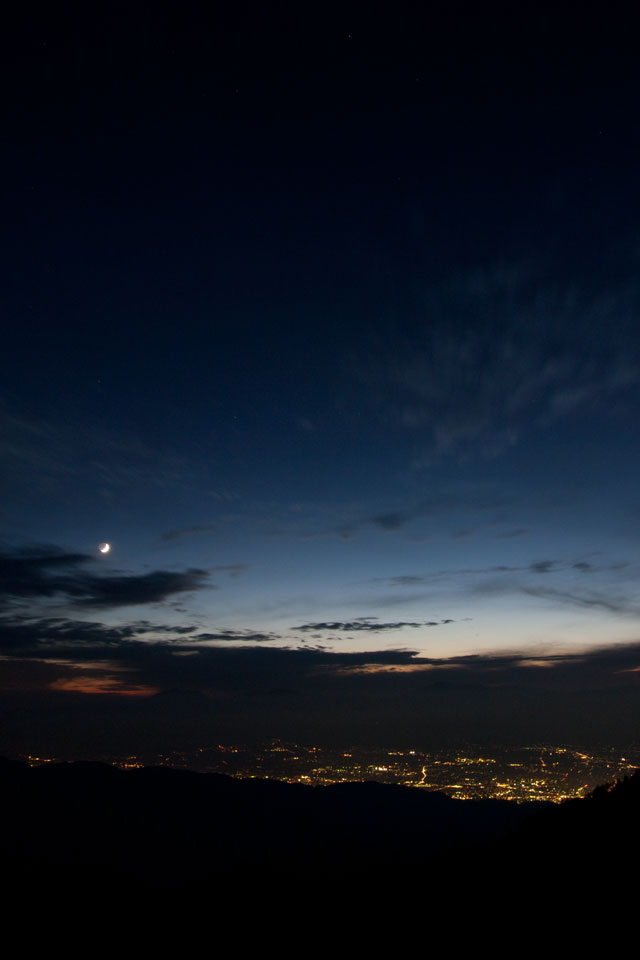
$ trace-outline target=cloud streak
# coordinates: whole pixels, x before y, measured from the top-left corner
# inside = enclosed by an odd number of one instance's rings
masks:
[[[640,605],[627,598],[604,595],[593,592],[589,593],[555,589],[550,587],[542,588],[522,587],[521,591],[528,595],[563,605],[575,606],[590,609],[601,609],[614,614],[636,617],[640,616]]]
[[[7,615],[0,617],[0,649],[6,653],[13,651],[39,651],[47,647],[67,648],[71,650],[101,646],[114,648],[129,642],[154,641],[158,643],[183,642],[197,631],[196,626],[179,626],[155,624],[145,620],[122,625],[112,625],[94,621],[79,620],[67,617]]]
[[[426,292],[426,322],[411,329],[411,336],[401,336],[396,327],[370,335],[370,352],[353,362],[361,381],[369,386],[371,400],[384,426],[412,432],[420,437],[413,465],[421,468],[451,458],[460,462],[498,457],[520,442],[523,435],[549,429],[563,421],[617,409],[620,402],[637,402],[639,365],[632,332],[633,307],[627,289],[599,298],[580,297],[575,290],[541,284],[539,271],[524,263],[472,270],[455,276]],[[575,329],[590,332],[581,338],[580,351],[575,348]],[[610,335],[610,324],[617,328],[617,336]]]
[[[327,631],[350,632],[364,631],[377,632],[406,628],[433,627],[456,622],[452,619],[411,622],[404,621],[384,622],[378,622],[376,617],[364,617],[349,621],[331,621],[308,623],[289,628],[298,631]]]
[[[201,524],[172,530],[165,533],[159,538],[161,543],[167,543],[179,541],[192,536],[215,532],[218,528],[213,524]]]

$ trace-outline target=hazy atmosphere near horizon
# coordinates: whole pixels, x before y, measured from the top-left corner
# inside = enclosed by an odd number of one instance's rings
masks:
[[[371,7],[273,4],[155,5],[116,3],[24,13],[2,38],[4,210],[0,475],[0,755],[45,751],[68,757],[271,736],[338,744],[409,745],[568,743],[625,746],[637,743],[640,682],[640,221],[637,45],[631,26],[591,5],[427,3],[374,14]]]

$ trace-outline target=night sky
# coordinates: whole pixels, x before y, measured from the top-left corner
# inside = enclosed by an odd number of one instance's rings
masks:
[[[640,134],[636,38],[630,24],[598,4],[466,4],[447,2],[385,8],[264,3],[201,6],[128,3],[24,9],[2,38],[3,330],[0,393],[0,684],[3,691],[1,753],[50,749],[71,755],[162,744],[267,736],[376,743],[529,742],[632,743],[640,720],[640,437]]]

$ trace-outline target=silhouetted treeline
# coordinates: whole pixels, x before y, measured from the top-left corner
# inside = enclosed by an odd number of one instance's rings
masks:
[[[545,872],[552,866],[559,870],[569,867],[577,875],[584,871],[595,871],[603,877],[614,871],[623,873],[625,861],[633,862],[639,854],[640,775],[640,771],[615,783],[600,785],[584,798],[569,800],[542,810],[524,820],[503,845],[506,857],[511,863],[526,860],[540,872]]]

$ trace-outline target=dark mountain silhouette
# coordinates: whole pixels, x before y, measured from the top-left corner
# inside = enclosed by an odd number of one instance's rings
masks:
[[[151,887],[179,887],[186,883],[204,883],[247,870],[331,872],[413,867],[464,844],[478,844],[497,839],[522,822],[528,809],[503,801],[456,801],[442,794],[371,782],[316,787],[152,767],[126,771],[103,764],[86,762],[33,767],[7,759],[0,762],[0,786],[4,811],[1,848],[6,867],[13,877],[63,872],[67,878],[116,876]]]
[[[611,861],[612,851],[637,848],[637,813],[640,801],[640,773],[615,785],[599,787],[587,798],[558,805],[522,804],[498,800],[458,801],[443,794],[371,782],[316,787],[159,768],[124,770],[99,763],[83,762],[32,767],[16,761],[0,760],[0,785],[3,812],[0,852],[5,888],[13,891],[38,886],[77,892],[90,888],[94,897],[104,890],[143,889],[212,890],[246,885],[247,877],[263,884],[268,877],[304,877],[315,881],[335,876],[363,878],[418,877],[422,891],[470,878],[518,877],[560,862],[603,864]]]
[[[505,858],[510,861],[528,859],[532,864],[551,863],[570,863],[576,872],[585,869],[601,871],[603,876],[620,867],[623,860],[635,861],[640,853],[640,770],[632,775],[614,783],[599,786],[584,798],[569,800],[561,804],[550,806],[525,819],[504,844]]]

